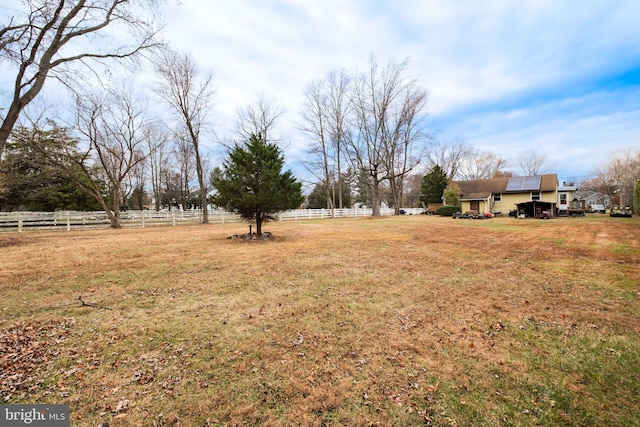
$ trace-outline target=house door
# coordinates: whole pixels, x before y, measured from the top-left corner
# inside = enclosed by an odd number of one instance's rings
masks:
[[[474,210],[479,212],[480,210],[480,202],[476,200],[470,202],[470,210]]]

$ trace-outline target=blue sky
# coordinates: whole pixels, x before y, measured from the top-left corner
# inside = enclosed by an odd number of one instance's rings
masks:
[[[261,95],[280,104],[286,113],[281,122],[284,133],[294,141],[286,154],[290,163],[300,156],[304,142],[296,132],[304,88],[313,79],[321,78],[330,70],[365,68],[372,52],[382,64],[391,58],[410,58],[409,70],[430,92],[428,125],[441,141],[462,138],[467,144],[514,160],[511,169],[517,170],[516,158],[523,153],[535,151],[546,156],[561,179],[586,178],[617,149],[640,146],[640,1],[555,1],[402,0],[386,1],[342,0],[220,1],[182,0],[182,4],[168,3],[167,37],[175,47],[190,51],[202,66],[214,70],[216,77],[218,122],[232,121],[235,109],[255,101]]]

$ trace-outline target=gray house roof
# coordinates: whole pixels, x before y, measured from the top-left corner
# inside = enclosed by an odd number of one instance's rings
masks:
[[[580,200],[584,200],[588,204],[592,204],[596,203],[603,204],[607,204],[610,202],[610,198],[608,195],[590,190],[579,190],[575,192],[575,196]]]

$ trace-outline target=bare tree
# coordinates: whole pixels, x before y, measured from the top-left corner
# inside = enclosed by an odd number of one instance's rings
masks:
[[[419,86],[415,80],[407,83],[403,89],[402,100],[397,113],[398,117],[390,121],[391,127],[385,126],[387,133],[385,140],[388,177],[394,204],[395,213],[398,215],[404,198],[404,184],[409,173],[420,163],[424,150],[422,143],[429,137],[424,131],[422,121],[425,116],[424,112],[428,96],[428,92]]]
[[[163,171],[167,166],[168,156],[169,135],[157,124],[151,124],[144,128],[144,138],[147,144],[147,149],[148,153],[147,160],[147,166],[149,171],[155,210],[159,212],[161,203],[161,195]]]
[[[636,184],[640,179],[640,150],[629,148],[624,150],[620,150],[612,154],[607,163],[597,168],[595,172],[595,180],[599,189],[604,192],[621,205],[631,206],[633,202],[633,190]]]
[[[335,165],[337,180],[338,208],[343,209],[343,186],[344,182],[343,159],[343,153],[345,149],[346,141],[350,138],[349,119],[351,108],[349,91],[351,79],[345,70],[331,72],[327,77],[328,91],[328,95],[326,99],[327,113],[327,122],[335,159]]]
[[[523,175],[526,176],[531,176],[548,173],[550,169],[548,165],[548,160],[546,155],[533,150],[527,152],[520,155],[518,159],[518,164]]]
[[[355,134],[350,140],[348,152],[354,169],[362,171],[369,188],[373,212],[373,216],[380,216],[381,185],[385,180],[390,183],[395,209],[399,213],[399,205],[402,195],[402,183],[407,175],[418,163],[414,145],[426,138],[421,123],[428,93],[417,84],[416,80],[407,79],[404,75],[409,61],[389,61],[387,67],[380,70],[374,57],[371,57],[368,72],[357,74],[354,80],[352,101],[354,114]]]
[[[246,107],[237,109],[237,120],[235,126],[235,131],[241,141],[245,142],[250,140],[252,135],[261,135],[264,140],[269,143],[274,143],[280,146],[282,143],[282,139],[279,135],[275,135],[276,126],[278,121],[284,113],[282,109],[274,102],[268,101],[264,96],[260,96],[255,105],[247,105]]]
[[[617,183],[619,179],[616,173],[615,168],[611,168],[609,164],[605,164],[595,168],[594,173],[595,175],[593,179],[588,182],[583,183],[582,186],[586,189],[602,193],[607,195],[612,199],[617,187]]]
[[[404,194],[403,206],[412,207],[416,208],[421,206],[420,200],[422,180],[423,176],[419,173],[415,173],[407,176],[405,186],[406,190]]]
[[[144,132],[146,108],[133,94],[131,88],[124,87],[117,90],[111,90],[102,95],[90,94],[78,97],[76,103],[77,130],[88,144],[85,160],[93,156],[94,164],[83,162],[81,165],[87,177],[93,178],[96,170],[102,178],[101,182],[91,179],[88,187],[84,187],[102,206],[110,220],[112,228],[121,228],[120,219],[120,207],[123,202],[123,186],[133,169],[145,160],[145,149]],[[107,200],[102,195],[101,183],[107,187]]]
[[[8,62],[14,64],[15,77],[8,103],[1,111],[5,112],[0,127],[0,159],[6,142],[23,109],[37,97],[50,76],[70,86],[75,71],[71,68],[75,63],[89,68],[92,61],[119,60],[133,57],[145,50],[160,45],[156,40],[158,31],[151,18],[146,20],[141,17],[149,11],[156,11],[156,0],[86,0],[70,2],[63,0],[23,0],[24,9],[16,12],[0,29],[0,63]],[[103,41],[115,30],[128,34],[122,43],[107,43]]]
[[[146,194],[145,186],[147,179],[147,166],[145,161],[136,164],[131,170],[123,182],[122,198],[124,206],[130,209],[138,209],[143,210],[147,199]],[[143,153],[141,154],[146,158],[147,156]]]
[[[178,185],[175,190],[177,195],[176,202],[180,204],[183,208],[187,207],[191,190],[190,189],[190,183],[195,172],[195,157],[194,146],[187,140],[183,138],[179,138],[174,142],[173,162],[177,168]]]
[[[202,74],[192,57],[187,54],[181,54],[168,49],[157,63],[157,71],[163,81],[158,88],[158,93],[173,110],[180,124],[176,133],[192,144],[195,157],[196,172],[200,191],[200,201],[203,212],[203,223],[208,224],[207,181],[203,165],[201,136],[204,129],[207,125],[207,115],[211,107],[214,93],[211,73]]]
[[[319,180],[324,191],[327,202],[327,207],[333,211],[334,207],[334,199],[331,193],[331,183],[333,180],[333,154],[330,150],[330,133],[326,108],[326,83],[323,79],[310,82],[305,91],[305,100],[303,105],[302,115],[303,123],[300,129],[307,134],[313,141],[309,150],[310,157],[304,163],[307,170]]]
[[[353,84],[353,92],[354,120],[355,126],[354,133],[348,144],[348,155],[354,169],[360,171],[359,177],[361,186],[366,187],[372,207],[372,216],[381,216],[380,206],[381,200],[381,185],[387,177],[385,169],[385,150],[382,132],[384,113],[383,107],[381,104],[385,102],[385,93],[379,94],[379,86],[384,86],[381,82],[376,63],[372,58],[368,74],[359,74]]]
[[[470,151],[466,159],[461,164],[456,176],[461,180],[474,180],[489,179],[494,177],[504,168],[508,165],[508,161],[492,153],[476,149]]]
[[[439,165],[445,172],[448,179],[451,180],[459,178],[458,173],[464,161],[472,155],[474,151],[471,147],[467,145],[463,139],[459,138],[445,142],[436,143],[429,152],[426,163],[429,168]]]
[[[301,113],[303,121],[301,129],[313,140],[310,151],[312,158],[305,162],[307,169],[319,179],[324,189],[329,209],[333,209],[337,200],[339,209],[343,207],[343,154],[349,133],[350,93],[350,78],[345,70],[330,72],[325,78],[313,81],[308,85],[305,94],[306,99]]]

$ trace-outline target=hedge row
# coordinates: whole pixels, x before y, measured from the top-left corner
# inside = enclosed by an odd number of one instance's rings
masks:
[[[461,206],[444,206],[437,209],[436,212],[437,215],[446,216],[451,216],[456,212],[460,212],[461,210]]]

